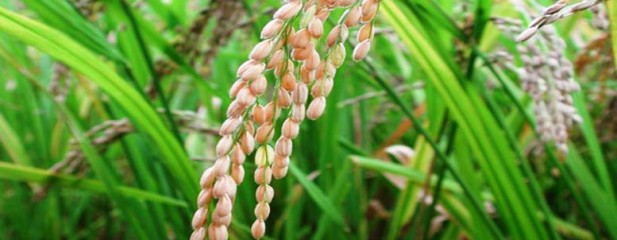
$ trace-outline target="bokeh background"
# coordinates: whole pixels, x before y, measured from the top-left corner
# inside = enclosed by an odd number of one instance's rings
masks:
[[[617,40],[611,36],[610,23],[617,21],[617,1],[607,1],[540,29],[563,41],[563,48],[555,49],[541,32],[528,43],[515,43],[515,35],[554,1],[491,0],[383,0],[377,17],[375,37],[370,54],[363,62],[346,61],[338,70],[324,116],[316,121],[305,121],[295,142],[289,176],[272,182],[275,192],[265,238],[271,239],[617,239],[617,108],[614,50]],[[259,40],[260,31],[283,1],[273,0],[5,0],[0,2],[0,239],[188,239],[202,170],[214,163],[218,130],[230,101],[228,90],[235,80],[236,70]],[[525,60],[518,46],[525,44],[538,45],[541,64],[554,52],[560,52],[571,65],[562,65],[581,86],[572,96],[572,102],[582,121],[568,128],[567,152],[562,151],[551,141],[542,141],[536,126],[535,104],[520,82]],[[254,162],[245,163],[247,175],[235,199],[230,239],[249,239],[255,204]],[[327,33],[344,10],[333,11],[325,27]],[[346,44],[350,50],[357,43],[352,36]]]

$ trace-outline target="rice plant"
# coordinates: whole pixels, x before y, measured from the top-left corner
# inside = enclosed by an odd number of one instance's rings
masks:
[[[418,0],[148,0],[7,0],[0,2],[0,162],[0,239],[498,239],[617,239],[617,61],[613,53],[617,40],[617,2],[597,0],[422,1]]]

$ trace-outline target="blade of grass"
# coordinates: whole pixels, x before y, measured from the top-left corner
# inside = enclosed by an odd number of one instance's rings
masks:
[[[523,105],[522,101],[517,95],[516,91],[511,83],[507,82],[497,69],[490,62],[486,55],[477,48],[473,48],[484,62],[489,70],[502,86],[505,91],[507,96],[514,105],[518,112],[523,118],[532,128],[535,135],[539,140],[539,136],[535,128],[534,122],[531,115]],[[568,175],[562,163],[558,161],[555,155],[550,147],[545,146],[549,159],[560,171],[565,173],[562,178],[566,185],[573,194],[576,203],[582,210],[583,217],[591,229],[591,232],[596,239],[600,238],[599,230],[597,228],[596,224],[590,215],[590,211],[579,195],[569,174]],[[528,165],[525,161],[523,164],[523,169],[529,175],[530,170]],[[520,154],[520,150],[516,152]],[[523,159],[521,156],[518,157]]]
[[[102,182],[94,180],[86,179],[63,174],[52,173],[45,169],[41,169],[13,164],[4,162],[0,162],[0,178],[13,181],[20,181],[37,183],[50,184],[53,186],[57,186],[81,189],[98,193],[108,193]],[[127,197],[139,199],[181,207],[188,207],[184,201],[160,195],[139,189],[123,186],[115,187],[119,193]]]
[[[341,163],[342,166],[337,167],[337,174],[333,186],[327,196],[335,204],[343,204],[344,197],[347,196],[350,189],[350,182],[348,178],[350,171],[351,164],[347,160]],[[311,239],[324,239],[324,236],[332,226],[330,218],[324,214],[319,218],[317,230]]]
[[[164,233],[156,232],[154,219],[152,217],[150,212],[146,210],[142,203],[126,197],[118,192],[117,186],[120,181],[116,180],[120,177],[115,174],[113,165],[103,159],[94,148],[90,141],[86,136],[80,125],[84,123],[78,121],[73,112],[69,111],[65,106],[56,101],[52,101],[57,110],[58,117],[67,127],[73,136],[73,138],[80,147],[85,159],[93,169],[95,174],[102,180],[102,185],[114,204],[122,213],[121,217],[134,227],[130,230],[141,238],[153,238]],[[34,87],[50,99],[54,99],[51,93],[45,90],[43,86],[33,78],[27,78]]]
[[[591,164],[595,172],[595,176],[598,180],[601,186],[608,195],[614,202],[616,199],[613,186],[602,150],[597,135],[594,130],[593,121],[586,107],[587,105],[583,93],[577,92],[572,95],[575,107],[582,120],[580,127],[588,147],[591,153]]]
[[[134,32],[138,45],[138,47],[145,61],[145,63],[152,79],[152,82],[162,105],[164,109],[165,117],[167,118],[168,124],[177,141],[181,144],[183,142],[178,128],[172,116],[168,101],[166,95],[161,88],[160,79],[155,70],[153,64],[148,48],[145,43],[134,16],[130,8],[127,3],[123,0],[118,0],[124,13],[128,19],[131,27],[130,27]]]
[[[403,41],[424,70],[428,77],[434,84],[442,96],[453,116],[460,126],[464,136],[468,138],[470,146],[480,161],[481,168],[488,178],[487,182],[497,196],[496,200],[498,210],[513,237],[518,239],[533,237],[548,237],[546,232],[539,220],[528,211],[538,207],[531,199],[530,193],[524,188],[521,173],[516,170],[512,154],[507,145],[495,122],[491,119],[482,103],[472,102],[469,96],[473,96],[477,90],[467,84],[465,90],[470,91],[468,96],[457,82],[456,71],[449,70],[447,63],[442,61],[438,53],[417,27],[422,25],[413,19],[413,13],[403,13],[395,3],[387,1],[382,3],[385,15],[393,25],[396,31],[401,34]],[[494,161],[498,158],[502,161]]]
[[[120,78],[109,66],[102,62],[92,53],[61,33],[46,26],[4,9],[0,7],[0,31],[5,32],[52,55],[65,63],[69,66],[87,76],[112,97],[123,108],[140,130],[149,134],[163,156],[162,160],[174,178],[186,201],[193,201],[197,194],[196,178],[186,155],[181,146],[174,138],[155,111],[131,86]]]
[[[424,181],[426,177],[424,173],[393,163],[361,156],[353,156],[349,159],[357,165],[363,168],[384,174],[387,173],[393,174],[404,177],[414,184],[421,185],[425,183]],[[560,232],[566,234],[574,234],[576,238],[587,239],[593,239],[592,233],[571,223],[559,219],[551,215],[551,218],[555,225],[555,228]],[[463,195],[465,190],[455,181],[448,179],[444,179],[442,190],[444,194]],[[495,197],[491,194],[483,191],[481,195],[483,200],[494,201]],[[437,176],[432,176],[430,186],[435,187],[438,181]],[[539,211],[535,213],[535,214],[538,219],[543,219],[546,217]]]
[[[412,122],[414,129],[420,133],[431,147],[436,154],[438,160],[443,161],[450,170],[455,179],[463,187],[464,191],[463,191],[469,199],[475,212],[483,221],[486,226],[490,231],[494,238],[500,239],[503,238],[502,234],[495,224],[481,207],[482,206],[476,196],[468,189],[470,189],[459,175],[447,161],[447,158],[437,145],[432,139],[429,133],[422,126],[420,122],[406,106],[390,86],[382,79],[378,77],[376,79],[379,84],[388,94],[388,95],[394,102]],[[373,72],[377,72],[377,69],[369,69]]]
[[[304,188],[308,194],[322,210],[326,216],[327,216],[336,224],[343,228],[347,228],[343,217],[338,210],[338,209],[319,187],[314,183],[308,179],[305,173],[304,173],[292,162],[289,169],[292,174]]]
[[[422,236],[420,239],[429,239],[429,233],[431,226],[431,221],[436,210],[437,203],[441,200],[442,194],[441,190],[448,171],[447,167],[442,163],[437,164],[433,167],[437,173],[437,182],[431,191],[432,197],[430,206],[426,209],[426,213],[423,214],[423,228],[421,232]],[[454,144],[456,133],[456,126],[453,122],[450,127],[444,130],[450,134],[446,134],[450,137],[449,138],[447,146],[446,153],[451,154]],[[463,222],[468,219],[463,219],[458,222]],[[428,191],[424,194],[429,194]],[[425,188],[428,189],[429,187]]]
[[[68,4],[66,0],[48,0],[44,1],[36,0],[24,0],[23,2],[29,9],[33,11],[47,24],[62,30],[66,34],[94,52],[107,57],[112,60],[120,62],[122,57],[118,50],[107,41],[104,34],[84,18],[73,8]]]
[[[591,205],[596,211],[597,215],[606,226],[606,229],[612,238],[617,238],[617,214],[617,203],[596,179],[594,174],[586,167],[581,157],[576,149],[571,149],[567,155],[566,164],[570,173],[580,182],[580,186]]]
[[[32,162],[25,150],[21,140],[18,137],[2,114],[0,114],[0,141],[4,147],[8,154],[15,163],[26,166],[33,166]]]
[[[130,151],[129,146],[135,145],[130,143],[135,139],[129,139],[125,138],[120,139],[121,145],[128,160],[135,171],[135,175],[138,185],[148,191],[156,193],[162,193],[159,186],[168,184],[168,177],[164,175],[152,176],[156,171],[151,171],[147,165],[152,165],[152,161],[147,161],[135,151]],[[187,211],[178,211],[178,209],[172,209],[171,205],[162,206],[158,204],[147,203],[149,208],[147,212],[151,213],[152,217],[145,216],[150,220],[161,222],[171,222],[175,228],[174,231],[177,237],[182,238],[189,237],[182,234],[188,232],[186,224],[181,220],[187,218],[191,214],[186,207]],[[14,69],[19,69],[20,76],[25,78],[29,81],[23,84],[27,86],[32,85],[38,86],[38,79],[34,77],[31,73],[25,71],[23,64],[18,63],[16,59],[6,55],[6,50],[0,47],[0,55],[7,60]],[[35,93],[41,93],[52,101],[54,101],[49,92],[40,86]],[[102,104],[105,109],[101,109],[102,112],[106,112],[112,115],[115,114],[109,108],[109,103]],[[95,103],[100,102],[96,95],[88,91],[88,97]],[[81,87],[89,90],[89,85],[80,79]],[[165,231],[159,228],[160,231],[155,234],[159,235],[166,235]],[[64,138],[55,141],[68,142],[68,139]],[[138,142],[148,142],[143,138],[139,138]],[[148,159],[156,158],[156,155],[150,155]],[[107,120],[107,114],[103,113],[102,116]],[[141,148],[145,152],[150,152],[149,149]],[[168,190],[163,193],[170,195],[170,191]],[[171,208],[168,210],[163,211],[163,207]],[[57,126],[64,126],[64,124],[57,124]]]

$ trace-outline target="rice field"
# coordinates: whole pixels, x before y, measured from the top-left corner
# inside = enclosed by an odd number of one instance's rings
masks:
[[[427,0],[3,0],[0,7],[0,239],[386,239],[617,239],[617,62],[613,51],[617,46],[617,3],[613,0]]]

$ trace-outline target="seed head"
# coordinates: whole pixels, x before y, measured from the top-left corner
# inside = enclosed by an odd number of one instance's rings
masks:
[[[236,97],[239,92],[242,88],[246,86],[246,81],[239,80],[239,81],[234,82],[231,87],[229,93],[230,97],[234,98],[235,97]]]
[[[260,104],[255,104],[252,110],[252,118],[255,123],[260,124],[264,123],[266,120],[266,116],[265,112],[263,108]]]
[[[232,215],[230,212],[230,214],[223,216],[217,214],[213,214],[212,217],[212,224],[215,225],[229,226],[231,223],[232,219]]]
[[[306,85],[307,84],[301,83],[299,84],[297,84],[295,89],[294,90],[291,95],[293,103],[297,105],[299,104],[303,104],[307,101],[308,95],[308,89]]]
[[[301,122],[304,120],[305,116],[306,110],[304,105],[294,105],[292,108],[292,113],[290,119],[291,119],[297,122]]]
[[[288,72],[284,74],[281,80],[281,87],[287,91],[292,91],[295,89],[296,85],[296,79],[294,74],[289,72]]]
[[[309,47],[303,48],[294,48],[292,51],[291,55],[293,59],[297,61],[301,61],[305,60],[309,57],[311,53],[313,48],[309,45]]]
[[[360,7],[355,7],[348,10],[346,11],[347,15],[345,19],[344,23],[346,27],[353,27],[357,25],[360,21],[362,16],[362,11]]]
[[[304,67],[302,67],[300,71],[301,78],[302,82],[306,84],[310,84],[315,78],[315,72],[314,70],[310,70]]]
[[[215,240],[224,240],[228,239],[228,232],[226,226],[222,225],[217,225],[211,224],[209,228],[208,229],[208,235],[210,239]]]
[[[243,87],[239,92],[236,98],[236,101],[240,104],[245,106],[249,106],[256,102],[256,97],[255,93],[253,93],[249,87]]]
[[[292,142],[290,139],[283,136],[284,137],[279,138],[275,146],[275,153],[278,155],[284,156],[288,156],[291,155],[292,151]]]
[[[213,197],[212,189],[210,188],[203,188],[198,197],[197,204],[199,207],[203,207],[208,205],[212,199]]]
[[[224,136],[226,135],[230,135],[239,127],[242,122],[242,117],[238,117],[236,118],[228,118],[222,125],[219,131],[219,134]]]
[[[316,17],[322,21],[322,22],[326,20],[328,17],[330,13],[330,10],[326,8],[322,8],[316,13]]]
[[[251,228],[251,232],[254,238],[257,239],[262,239],[265,234],[265,230],[266,226],[264,221],[260,219],[259,219],[255,221]]]
[[[231,149],[233,142],[232,136],[230,135],[224,135],[219,141],[216,147],[216,150],[217,156],[223,156]]]
[[[266,122],[271,122],[276,118],[278,118],[278,114],[280,111],[275,111],[277,110],[276,107],[273,102],[270,102],[264,107],[264,111],[266,116]],[[277,116],[275,116],[276,114]]]
[[[361,7],[362,12],[362,16],[361,20],[364,22],[368,22],[372,20],[375,16],[379,5],[377,1],[375,0],[363,0]]]
[[[214,172],[212,168],[207,168],[203,173],[200,180],[200,184],[202,187],[203,188],[207,188],[211,186],[214,182],[215,178]]]
[[[215,210],[215,213],[220,216],[225,216],[231,214],[232,207],[232,203],[230,198],[226,195],[223,195],[223,197],[221,197],[217,203]]]
[[[259,43],[255,46],[250,54],[250,58],[256,61],[262,61],[269,55],[271,50],[272,50],[272,41],[268,39]]]
[[[549,15],[554,14],[560,11],[565,7],[567,6],[567,1],[565,0],[560,0],[554,4],[550,6],[544,11],[544,15]]]
[[[252,81],[249,88],[250,88],[251,93],[256,96],[260,96],[261,95],[266,91],[268,83],[266,78],[262,75],[261,75]]]
[[[337,3],[338,6],[341,7],[348,7],[355,3],[357,1],[355,0],[338,0]]]
[[[255,155],[255,164],[260,167],[267,166],[271,164],[274,157],[274,150],[271,146],[267,145],[262,145],[264,146],[259,147],[256,152]]]
[[[240,140],[240,145],[245,154],[250,154],[253,150],[255,145],[255,141],[251,131],[246,131],[241,135]]]
[[[526,41],[532,37],[538,30],[538,28],[536,27],[531,27],[522,32],[522,33],[515,38],[516,42],[522,42]]]
[[[258,167],[255,172],[254,179],[256,184],[261,185],[270,184],[272,177],[272,169],[269,167],[265,167],[261,166],[263,167]]]
[[[348,28],[344,25],[337,25],[331,30],[327,37],[326,43],[328,47],[331,47],[338,42],[343,42],[347,39],[343,40],[342,39],[343,30]]]
[[[269,61],[267,65],[267,69],[272,69],[279,65],[280,65],[283,60],[284,54],[283,50],[279,49],[280,50],[275,51]]]
[[[372,39],[373,37],[373,25],[369,23],[362,25],[357,36],[358,43],[359,42],[361,42]]]
[[[326,102],[325,97],[321,96],[323,97],[318,97],[314,99],[311,102],[306,112],[307,117],[312,120],[315,120],[320,117],[323,113],[325,109]]]
[[[602,2],[602,1],[595,0],[597,1],[588,0],[585,0],[573,5],[571,9],[572,12],[575,12],[585,10],[593,6]]]
[[[283,61],[279,66],[275,68],[275,75],[278,77],[282,77],[282,74],[286,72],[294,72],[295,67],[293,62],[290,58],[288,61]]]
[[[236,191],[236,185],[233,180],[229,175],[224,175],[226,176],[220,177],[218,178],[215,183],[212,189],[211,194],[213,198],[218,199],[223,198],[221,197],[227,196],[231,198],[235,197]]]
[[[299,124],[294,121],[290,119],[286,119],[282,127],[282,132],[283,136],[289,139],[295,139],[297,136],[299,132]]]
[[[345,59],[346,51],[344,46],[343,43],[341,43],[334,45],[334,46],[330,51],[330,53],[328,57],[329,62],[330,62],[337,68],[341,66]]]
[[[255,79],[261,75],[265,69],[265,64],[261,63],[257,64],[255,64],[247,68],[245,72],[244,70],[241,75],[240,74],[242,80],[247,81],[249,81]]]
[[[319,53],[315,50],[314,49],[304,63],[304,67],[305,67],[309,70],[314,70],[317,68],[321,61],[320,62],[320,57]]]
[[[274,168],[273,167],[273,171],[272,176],[276,179],[280,179],[286,176],[286,175],[288,171],[288,166],[278,166]]]
[[[300,22],[300,27],[306,27],[308,26],[310,21],[314,18],[317,11],[317,6],[315,5],[313,5],[309,7],[303,12],[303,14],[302,18]]]
[[[266,24],[261,33],[261,38],[264,39],[268,39],[272,38],[278,34],[281,30],[283,26],[283,21],[279,19],[274,19],[272,20]]]
[[[201,240],[205,239],[205,237],[206,231],[204,227],[202,227],[194,231],[191,235],[190,239],[193,240]]]
[[[273,138],[274,132],[273,126],[272,123],[267,122],[259,127],[257,130],[255,138],[256,142],[260,144],[264,144],[268,142]]]
[[[247,61],[240,65],[237,71],[237,77],[239,77],[243,75],[245,71],[246,71],[251,67],[256,65],[260,63],[256,61],[251,59]]]
[[[311,40],[311,35],[307,29],[305,28],[304,28],[295,33],[293,39],[291,43],[294,48],[306,48],[310,42]]]
[[[272,201],[274,194],[274,190],[271,186],[267,185],[259,185],[256,191],[256,198],[257,202],[265,202],[269,203]]]
[[[280,108],[287,108],[291,106],[292,100],[290,95],[289,92],[281,88],[278,90],[277,101],[277,106]]]
[[[274,165],[278,167],[285,167],[289,166],[289,162],[290,162],[289,156],[287,156],[275,155],[275,156],[273,164]]]
[[[233,149],[231,155],[231,159],[232,163],[236,164],[241,165],[243,164],[246,158],[246,156],[242,149],[240,144],[236,144]]]
[[[318,18],[313,18],[309,23],[308,27],[308,31],[313,38],[320,38],[323,34],[323,22]]]
[[[266,202],[259,202],[256,207],[254,211],[255,215],[258,219],[267,219],[270,213],[270,207],[268,203]]]
[[[231,176],[237,185],[241,184],[243,181],[245,175],[245,171],[242,165],[234,163],[233,165],[232,163],[232,169]]]
[[[223,123],[219,131],[221,137],[216,147],[217,160],[214,165],[204,172],[200,180],[202,189],[197,200],[199,208],[193,217],[192,226],[194,231],[190,239],[225,239],[229,237],[227,229],[232,220],[232,207],[237,191],[237,187],[244,179],[245,172],[243,164],[247,156],[252,154],[257,142],[260,146],[253,157],[257,166],[253,179],[259,185],[256,191],[257,205],[254,212],[257,219],[250,229],[256,239],[264,238],[265,230],[265,221],[270,215],[270,204],[275,193],[270,184],[272,177],[281,178],[287,174],[293,146],[292,140],[298,136],[300,125],[304,118],[315,119],[321,116],[325,111],[326,99],[333,87],[333,79],[337,70],[344,62],[346,55],[345,43],[349,33],[348,27],[364,24],[358,32],[359,45],[354,49],[353,58],[357,61],[367,56],[373,37],[373,20],[377,11],[379,0],[363,0],[361,6],[354,6],[360,0],[313,0],[309,1],[287,0],[284,5],[275,12],[273,19],[265,25],[261,32],[262,41],[254,46],[247,61],[240,65],[236,74],[238,78],[228,92],[233,99],[227,110],[227,118]],[[349,9],[329,33],[326,40],[327,48],[327,57],[322,58],[322,48],[316,40],[322,37],[324,33],[323,23],[327,21],[331,11],[339,7]],[[290,108],[289,115],[282,125],[281,132],[274,148],[270,145],[275,134],[274,128],[285,108]],[[277,87],[267,94],[269,81],[264,70],[273,70],[274,82]],[[298,14],[302,14],[298,31],[294,30],[295,18]],[[309,86],[313,97],[307,109]],[[208,210],[214,198],[216,206],[212,212]],[[560,89],[570,88],[567,83],[559,83]],[[560,135],[565,135],[563,129],[556,129]],[[560,107],[564,113],[570,110],[566,107]],[[299,71],[295,71],[295,67],[300,67]],[[258,102],[267,102],[264,106]],[[249,112],[251,117],[247,119]]]
[[[203,227],[207,219],[208,211],[206,208],[199,208],[195,213],[192,220],[192,228],[196,230]]]
[[[302,7],[302,3],[299,1],[292,1],[294,2],[289,2],[284,5],[275,12],[274,17],[276,19],[283,20],[287,20],[294,16],[300,11]]]
[[[354,49],[353,56],[353,60],[357,62],[358,61],[360,61],[366,57],[371,46],[371,41],[369,40],[364,40],[366,41],[362,42],[355,47]]]
[[[242,114],[247,107],[247,105],[242,105],[237,102],[239,101],[233,101],[229,106],[227,112],[227,117],[233,118],[237,118],[241,116],[242,116]]]

